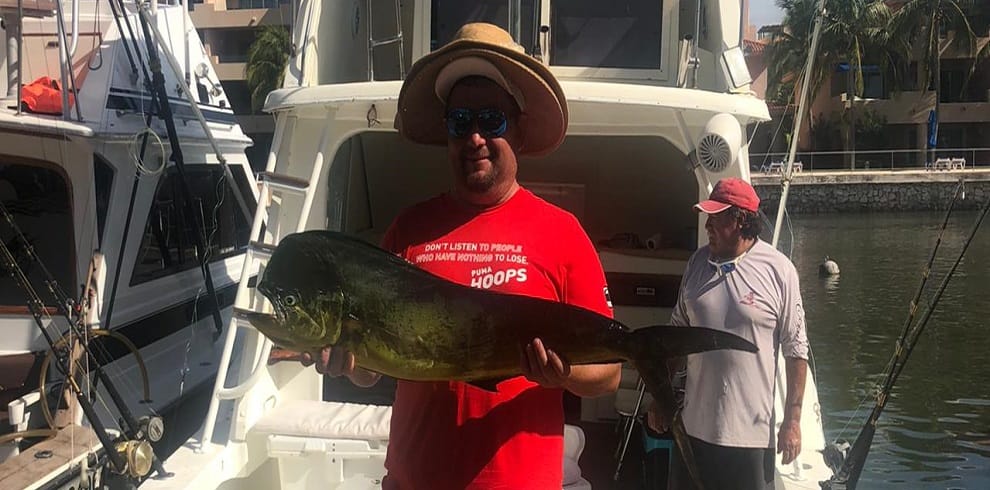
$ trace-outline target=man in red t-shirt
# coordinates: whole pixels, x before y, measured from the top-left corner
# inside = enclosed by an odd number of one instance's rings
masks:
[[[544,201],[517,184],[517,154],[544,155],[559,147],[567,127],[567,106],[559,85],[547,68],[524,53],[504,30],[489,24],[466,24],[451,43],[419,60],[411,69],[399,95],[396,127],[403,136],[415,142],[446,145],[452,172],[452,190],[405,210],[389,227],[382,245],[424,269],[455,282],[484,289],[565,302],[611,316],[604,274],[593,245],[573,215]],[[538,338],[520,349],[520,363],[526,375],[503,381],[491,391],[461,382],[398,382],[391,423],[384,489],[560,489],[562,479],[563,423],[562,391],[593,398],[617,389],[620,370],[618,364],[570,366]],[[317,370],[332,376],[346,375],[356,385],[371,386],[380,375],[356,367],[352,353],[326,348],[317,357]]]

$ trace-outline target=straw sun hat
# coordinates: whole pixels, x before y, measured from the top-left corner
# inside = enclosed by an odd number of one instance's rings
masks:
[[[494,25],[485,23],[470,23],[460,28],[448,44],[418,60],[411,68],[400,90],[395,127],[406,139],[423,144],[446,145],[447,132],[444,120],[445,100],[454,84],[463,77],[477,75],[490,79],[504,88],[515,100],[526,117],[525,142],[519,153],[525,155],[545,155],[555,150],[564,139],[568,118],[566,100],[559,84],[546,66],[525,53],[522,47],[515,43],[506,31]]]

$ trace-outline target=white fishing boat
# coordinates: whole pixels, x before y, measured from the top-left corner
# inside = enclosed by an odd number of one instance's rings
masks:
[[[2,101],[0,108],[0,233],[4,246],[0,261],[0,421],[0,488],[79,488],[80,462],[95,476],[109,456],[97,436],[107,428],[108,441],[158,439],[158,424],[149,438],[147,424],[194,391],[208,385],[217,369],[222,343],[220,334],[228,322],[256,205],[256,185],[244,151],[251,143],[235,122],[230,104],[184,6],[96,0],[1,0],[0,9],[4,30]],[[102,367],[77,347],[69,359],[81,390],[93,394],[91,414],[72,403],[59,415],[59,400],[69,389],[46,335],[57,341],[70,327],[60,306],[67,306],[81,333],[94,337],[88,347]],[[126,419],[146,424],[142,435]]]
[[[562,147],[545,158],[520,160],[518,177],[525,187],[576,215],[598,247],[618,319],[632,327],[668,322],[688,255],[707,240],[702,219],[691,208],[723,177],[749,178],[747,127],[770,120],[766,104],[750,92],[750,78],[741,47],[741,16],[739,0],[625,0],[613,3],[590,0],[511,0],[464,2],[455,0],[347,1],[301,0],[293,36],[296,50],[289,60],[284,87],[269,94],[265,108],[276,117],[276,131],[267,166],[251,234],[253,242],[242,277],[288,234],[307,229],[335,229],[376,243],[402,208],[447,190],[448,173],[445,149],[408,143],[393,129],[401,81],[411,63],[447,42],[460,26],[476,20],[502,25],[529,54],[548,66],[560,81],[568,100],[570,123]],[[220,369],[203,428],[165,462],[174,477],[144,482],[146,488],[241,488],[245,489],[380,488],[388,442],[390,408],[383,406],[324,401],[322,377],[296,362],[268,363],[274,346],[247,323],[228,329]],[[793,464],[777,465],[777,488],[815,488],[831,474],[819,451],[826,447],[814,379],[809,376],[804,399],[802,453]],[[616,396],[582,400],[576,422],[565,429],[565,488],[590,488],[576,464],[586,443],[580,424],[617,420]],[[236,298],[236,307],[261,311],[271,307],[242,279]],[[625,391],[638,394],[632,370]],[[588,464],[616,465],[613,459]]]

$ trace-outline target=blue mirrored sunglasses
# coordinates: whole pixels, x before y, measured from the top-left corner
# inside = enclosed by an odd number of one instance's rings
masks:
[[[476,123],[478,133],[485,138],[495,138],[500,137],[507,131],[507,119],[505,113],[497,109],[483,109],[475,111],[462,108],[456,108],[448,111],[445,118],[448,134],[454,138],[464,138],[472,134]]]

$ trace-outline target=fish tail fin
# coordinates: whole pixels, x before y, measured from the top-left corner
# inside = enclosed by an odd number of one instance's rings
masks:
[[[691,327],[659,325],[636,329],[630,332],[630,347],[633,351],[633,358],[659,357],[674,358],[707,351],[725,349],[740,350],[750,352],[756,352],[757,348],[754,344],[736,335],[722,331],[704,327]]]
[[[662,416],[671,422],[672,431],[688,472],[697,488],[701,488],[698,472],[691,447],[675,400],[668,361],[691,354],[713,350],[728,349],[757,352],[756,346],[743,338],[722,331],[701,327],[653,326],[638,329],[629,333],[627,345],[632,363],[639,373],[647,390],[651,393]]]
[[[646,387],[658,402],[673,401],[673,392],[670,385],[670,373],[668,367],[668,361],[691,354],[713,350],[728,349],[757,352],[756,346],[747,340],[730,333],[703,327],[689,327],[658,325],[638,329],[631,332],[625,339],[626,358],[630,360],[642,378]]]

